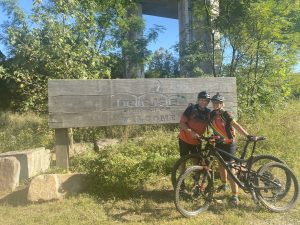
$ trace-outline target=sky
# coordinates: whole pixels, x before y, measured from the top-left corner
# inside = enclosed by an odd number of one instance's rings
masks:
[[[153,52],[161,47],[170,51],[174,53],[173,46],[178,43],[179,39],[179,27],[178,20],[176,19],[172,19],[154,16],[143,15],[145,22],[146,27],[145,32],[146,34],[149,30],[149,29],[154,27],[154,25],[159,25],[164,27],[166,29],[162,32],[164,33],[159,33],[159,35],[156,41],[151,43],[148,47]],[[19,0],[19,5],[24,9],[26,13],[30,13],[30,12],[32,5],[32,0]],[[2,11],[1,6],[0,8],[0,24],[2,23],[6,16]],[[300,72],[300,54],[299,57],[299,62],[297,66],[295,67],[295,71]],[[5,52],[4,46],[0,44],[0,50]]]

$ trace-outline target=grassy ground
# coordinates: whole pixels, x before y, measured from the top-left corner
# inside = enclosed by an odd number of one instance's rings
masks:
[[[107,198],[104,196],[95,196],[83,194],[59,201],[35,204],[30,204],[26,202],[26,189],[22,189],[1,199],[0,203],[0,225],[29,225],[38,224],[61,225],[70,224],[74,225],[93,224],[161,224],[165,225],[170,224],[179,224],[228,225],[252,224],[259,225],[269,224],[270,225],[295,225],[300,224],[300,206],[298,201],[294,209],[285,213],[273,213],[268,211],[263,207],[257,207],[252,201],[248,195],[242,194],[242,200],[240,206],[237,208],[230,207],[226,200],[230,193],[219,194],[219,199],[223,199],[223,203],[213,203],[207,211],[194,218],[183,218],[176,210],[173,201],[173,192],[169,185],[168,178],[161,178],[156,185],[133,196],[132,195],[125,198]]]
[[[88,192],[59,201],[32,204],[26,201],[27,191],[27,185],[23,184],[17,191],[8,194],[0,193],[0,225],[33,225],[38,224],[61,225],[70,224],[74,225],[91,224],[165,224],[183,224],[190,225],[194,224],[235,225],[247,224],[264,225],[300,225],[300,206],[299,199],[293,209],[285,213],[271,213],[262,206],[258,207],[254,204],[249,195],[241,192],[241,205],[237,208],[232,208],[227,202],[230,193],[221,193],[218,197],[223,203],[213,203],[207,211],[194,218],[184,218],[176,211],[174,203],[174,194],[171,187],[170,176],[166,175],[158,175],[147,181],[141,190],[133,194],[126,194],[121,197],[113,188],[101,194],[92,194]],[[248,120],[240,121],[252,134],[268,136],[268,140],[259,144],[257,154],[266,153],[275,155],[285,160],[300,180],[300,148],[299,144],[300,122],[300,101],[292,101],[280,110],[263,113],[254,120]],[[161,133],[152,136],[148,133],[147,138],[126,144],[126,142],[108,149],[116,154],[118,150],[128,148],[126,153],[130,153],[130,148],[136,143],[135,151],[149,151],[141,158],[145,162],[157,162],[150,164],[142,164],[150,166],[157,163],[163,166],[164,162],[163,154],[168,152],[168,146],[176,146],[177,142],[169,145],[163,145],[164,140]],[[138,161],[133,154],[128,162],[123,153],[114,157],[136,166]],[[111,173],[120,168],[112,164],[102,164],[111,166]],[[13,126],[9,125],[10,135],[14,133]],[[8,135],[4,130],[0,130],[3,137]],[[21,137],[24,133],[20,132],[16,135]],[[124,164],[129,171],[132,167]],[[93,190],[100,188],[97,186],[93,186]],[[178,155],[177,148],[174,154]],[[151,157],[146,156],[151,152]]]

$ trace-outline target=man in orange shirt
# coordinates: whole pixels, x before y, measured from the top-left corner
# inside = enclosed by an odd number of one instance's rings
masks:
[[[199,137],[204,134],[207,129],[209,123],[210,115],[210,111],[207,107],[210,101],[210,95],[205,91],[198,93],[197,104],[191,104],[186,108],[181,117],[179,125],[180,129],[179,138],[179,144],[180,156],[182,157],[188,154],[193,153],[197,153],[200,149],[196,147],[201,145],[198,138]],[[181,174],[185,171],[186,164],[182,164],[179,169]]]

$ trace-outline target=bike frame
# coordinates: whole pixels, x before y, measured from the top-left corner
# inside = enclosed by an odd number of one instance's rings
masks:
[[[249,159],[246,160],[244,159],[239,158],[231,154],[226,152],[221,149],[217,148],[214,146],[211,147],[209,155],[210,154],[216,157],[217,159],[229,174],[229,175],[239,187],[243,189],[243,190],[248,188],[247,187],[244,182],[240,181],[233,173],[228,165],[230,162],[226,162],[220,154],[219,152],[221,152],[233,158],[236,161],[233,163],[246,163],[248,166],[249,160],[253,159],[252,158],[252,154]],[[246,172],[249,173],[249,170]]]

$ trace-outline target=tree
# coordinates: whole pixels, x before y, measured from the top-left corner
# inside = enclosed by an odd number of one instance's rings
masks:
[[[300,49],[300,31],[298,26],[300,18],[300,12],[299,1],[293,1],[285,0],[281,1],[269,0],[260,1],[249,0],[245,1],[237,0],[224,0],[220,2],[220,15],[215,22],[217,27],[223,35],[222,42],[229,58],[225,63],[221,71],[223,76],[233,76],[237,77],[238,84],[239,102],[242,109],[249,111],[257,110],[266,107],[273,107],[282,102],[290,95],[290,89],[288,81],[291,75],[293,66],[296,62],[297,54]]]
[[[133,29],[139,30],[143,29],[143,21],[138,17],[132,16],[128,17],[127,9],[136,7],[135,1],[115,0],[106,1],[102,0],[81,1],[77,0],[61,1],[63,0],[34,1],[32,14],[27,17],[19,7],[16,0],[0,0],[1,4],[11,19],[4,24],[0,39],[8,49],[8,57],[1,64],[7,71],[0,78],[12,87],[15,86],[13,94],[18,101],[14,102],[13,107],[17,110],[26,110],[31,109],[45,112],[47,100],[47,79],[99,79],[111,77],[111,67],[116,61],[110,56],[120,54],[122,47],[129,55],[133,52],[128,53],[128,49],[132,50],[139,60],[144,60],[147,56],[146,46],[155,36],[155,31],[146,37],[142,37],[131,43],[126,42],[126,35]]]
[[[179,66],[178,59],[174,57],[171,53],[166,50],[162,48],[158,49],[160,50],[155,51],[150,60],[150,61],[147,66],[148,68],[146,71],[145,76],[148,78],[166,78],[179,77]]]

